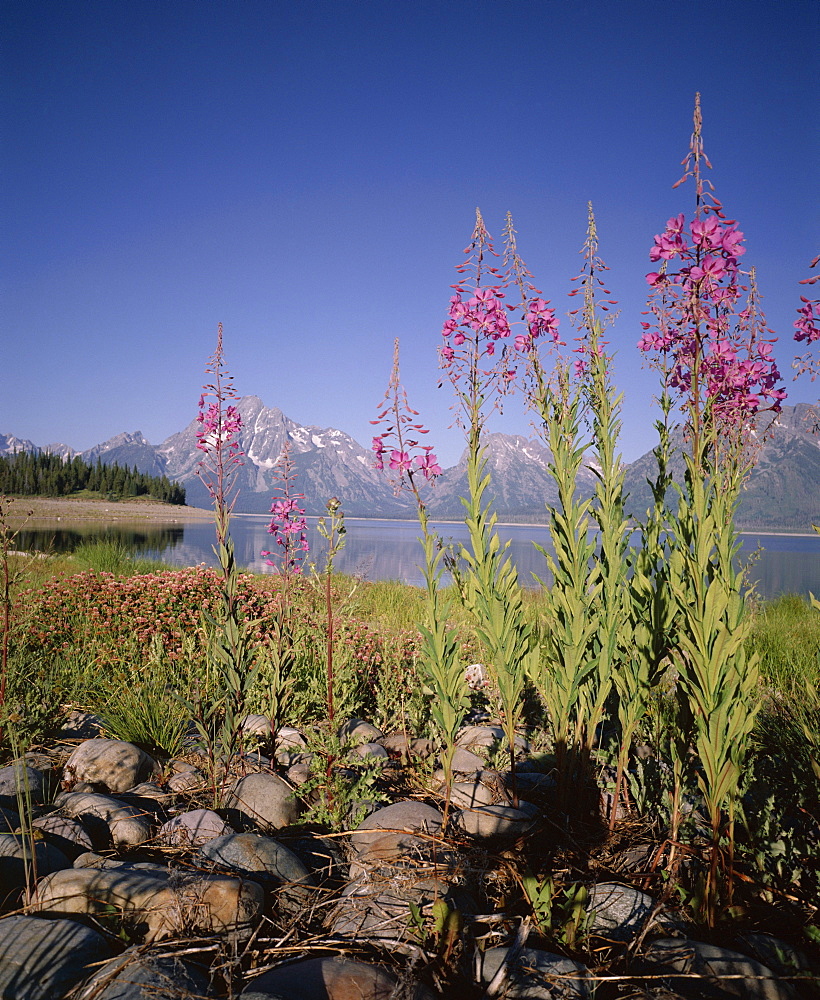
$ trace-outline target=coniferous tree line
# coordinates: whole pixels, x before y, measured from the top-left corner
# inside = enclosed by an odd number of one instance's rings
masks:
[[[183,486],[169,480],[167,476],[156,477],[139,472],[136,467],[121,466],[117,463],[103,464],[99,458],[94,465],[85,462],[79,455],[67,460],[46,451],[38,452],[16,452],[9,456],[0,456],[0,494],[26,496],[68,496],[83,489],[117,499],[145,496],[176,505],[185,505],[186,494]]]

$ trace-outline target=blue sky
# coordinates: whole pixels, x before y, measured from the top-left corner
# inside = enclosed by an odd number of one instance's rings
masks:
[[[492,235],[500,237],[506,210],[513,212],[524,259],[562,316],[571,305],[565,295],[580,264],[588,200],[593,202],[611,289],[622,310],[611,337],[618,353],[614,375],[625,396],[622,453],[630,461],[654,445],[652,399],[658,383],[636,352],[651,240],[673,213],[692,210],[692,186],[671,190],[687,148],[695,90],[702,93],[705,145],[718,195],[748,238],[744,264],[755,264],[769,322],[781,338],[778,354],[792,402],[817,400],[817,385],[791,381],[792,325],[809,262],[818,252],[818,65],[820,6],[812,0],[554,2],[550,0],[334,0],[105,0],[4,0],[0,5],[2,151],[0,432],[85,449],[121,431],[139,429],[155,444],[191,421],[219,320],[224,324],[226,357],[241,394],[255,394],[299,422],[342,428],[368,446],[371,420],[389,375],[393,337],[401,338],[404,380],[444,464],[455,463],[463,443],[451,423],[449,391],[438,388],[436,349],[455,271],[480,206]],[[493,429],[528,434],[529,418],[515,398]]]

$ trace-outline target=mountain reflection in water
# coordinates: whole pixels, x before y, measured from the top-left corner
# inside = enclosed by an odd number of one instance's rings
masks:
[[[16,537],[15,548],[28,551],[69,552],[82,542],[104,539],[119,542],[139,557],[154,558],[174,566],[215,565],[213,524],[207,521],[184,524],[133,525],[74,522],[63,520],[59,529],[26,528]],[[347,519],[346,547],[337,555],[335,566],[340,572],[359,575],[366,580],[396,580],[419,586],[423,584],[418,524],[412,522]],[[750,535],[742,536],[741,558],[753,558],[750,579],[756,582],[758,595],[768,599],[783,593],[820,594],[820,535]],[[547,527],[530,525],[498,525],[498,532],[503,542],[510,541],[509,552],[516,563],[523,586],[538,586],[534,574],[549,584],[550,580],[543,555],[534,548],[533,541],[551,550]],[[258,515],[235,515],[230,525],[238,564],[256,573],[274,572],[259,553],[276,546],[267,531],[268,518]],[[467,542],[467,532],[463,522],[433,524],[445,542]],[[309,519],[310,556],[322,567],[326,544],[316,530],[316,518]]]

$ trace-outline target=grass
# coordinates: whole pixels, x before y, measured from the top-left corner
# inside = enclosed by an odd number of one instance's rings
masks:
[[[208,694],[210,681],[204,647],[203,611],[216,607],[217,583],[213,570],[156,568],[146,573],[121,546],[96,542],[70,557],[11,558],[24,569],[24,578],[14,595],[15,615],[5,712],[13,716],[18,741],[31,746],[43,740],[68,705],[101,715],[108,734],[135,743],[162,759],[180,753],[188,722],[179,699]],[[811,838],[799,831],[820,821],[820,613],[801,597],[791,595],[754,606],[751,645],[761,657],[765,707],[758,718],[747,778],[747,846],[755,840],[760,869],[784,892],[794,892],[795,870],[813,871]],[[335,658],[340,716],[363,716],[383,729],[430,737],[430,701],[418,668],[418,622],[422,614],[422,592],[401,582],[361,583],[335,620]],[[284,722],[298,726],[322,724],[326,716],[325,625],[320,599],[307,581],[298,581],[293,593],[295,641]],[[268,714],[266,686],[271,629],[278,605],[280,581],[276,576],[241,575],[238,592],[259,650],[258,685],[251,690],[248,711]],[[482,662],[483,653],[461,609],[456,611],[451,626],[457,633],[462,663]],[[641,739],[657,746],[662,760],[663,698],[658,697]],[[535,698],[527,719],[535,726],[531,737],[542,746],[550,726]],[[639,797],[650,816],[663,814],[662,780],[656,790],[647,786]],[[539,596],[529,595],[525,612],[534,619],[539,615]],[[350,580],[340,577],[333,584],[341,596],[351,593]],[[636,769],[637,779],[653,782],[648,765]],[[782,861],[782,842],[796,859],[790,868]],[[0,758],[9,757],[11,747],[0,745]],[[804,891],[814,892],[814,880]]]

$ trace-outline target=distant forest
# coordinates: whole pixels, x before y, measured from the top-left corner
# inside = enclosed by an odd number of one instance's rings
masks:
[[[48,452],[16,452],[10,456],[0,456],[0,494],[24,496],[66,496],[86,490],[114,499],[121,499],[146,496],[175,505],[185,505],[186,494],[184,487],[170,481],[166,476],[156,477],[141,473],[136,469],[114,463],[108,466],[99,460],[93,465],[87,463],[78,456],[68,460]]]

